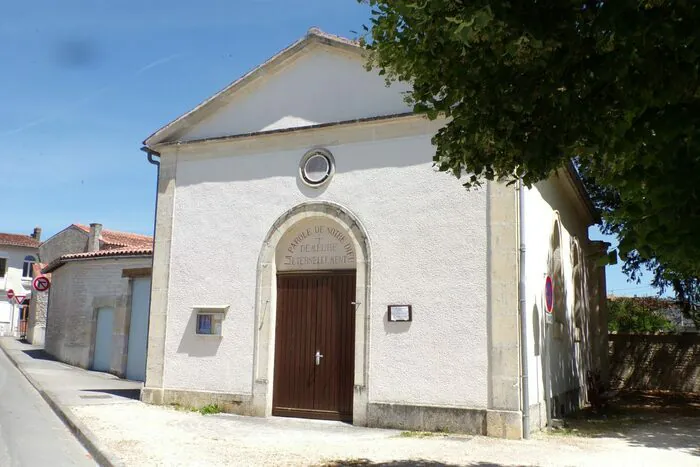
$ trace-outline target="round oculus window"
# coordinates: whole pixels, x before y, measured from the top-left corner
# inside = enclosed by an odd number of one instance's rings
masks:
[[[328,180],[332,174],[334,169],[332,157],[327,151],[315,150],[305,155],[300,166],[302,179],[303,178],[304,182],[312,186],[319,186]]]

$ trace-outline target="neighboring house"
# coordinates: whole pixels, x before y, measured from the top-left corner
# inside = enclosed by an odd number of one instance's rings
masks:
[[[355,424],[417,430],[441,429],[519,438],[526,428],[541,428],[546,422],[545,401],[551,402],[554,415],[580,405],[586,398],[586,371],[606,369],[605,274],[595,263],[607,245],[589,240],[586,231],[598,218],[573,168],[563,168],[528,190],[493,182],[468,192],[457,178],[434,170],[432,137],[445,121],[428,121],[404,102],[405,84],[386,86],[383,77],[365,70],[364,52],[356,43],[312,29],[308,35],[185,115],[157,131],[145,141],[145,151],[160,157],[156,234],[146,383],[141,395],[145,402],[199,406],[214,403],[231,412],[261,416],[274,415],[346,420]],[[545,324],[545,275],[553,277],[553,325]]]
[[[25,296],[24,306],[31,298],[31,284],[33,273],[33,266],[37,261],[38,248],[40,243],[41,229],[36,227],[31,235],[0,233],[0,335],[18,335],[20,322],[23,312],[16,299],[8,299],[6,291],[11,290],[19,297]]]
[[[130,379],[143,381],[145,377],[145,365],[152,252],[152,237],[103,229],[99,223],[86,226],[73,224],[42,244],[40,250],[41,258],[49,263],[42,272],[51,274],[45,344],[46,351],[60,360],[75,366],[108,372]]]

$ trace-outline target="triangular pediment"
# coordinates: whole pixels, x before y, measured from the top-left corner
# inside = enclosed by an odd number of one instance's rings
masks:
[[[404,100],[408,85],[399,82],[387,86],[384,78],[375,71],[366,71],[364,50],[353,42],[312,29],[304,38],[281,52],[197,107],[159,130],[146,140],[145,144],[151,147],[162,143],[191,141],[294,128],[408,113],[413,110]]]

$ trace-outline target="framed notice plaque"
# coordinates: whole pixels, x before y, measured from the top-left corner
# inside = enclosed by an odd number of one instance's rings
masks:
[[[411,305],[388,305],[388,320],[391,322],[408,322],[412,321],[412,309]]]

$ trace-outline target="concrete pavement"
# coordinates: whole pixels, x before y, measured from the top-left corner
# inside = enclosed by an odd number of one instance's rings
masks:
[[[0,418],[4,415],[12,420],[11,424],[5,424],[4,417],[0,419],[2,426],[2,439],[0,443],[0,466],[33,466],[95,465],[95,461],[102,466],[119,465],[103,447],[91,431],[74,415],[72,408],[89,405],[108,404],[137,404],[142,383],[123,380],[109,374],[81,369],[53,360],[42,348],[24,343],[12,337],[0,337],[0,346],[4,352],[0,359],[0,380],[2,391],[0,395]],[[57,434],[54,441],[48,441],[45,450],[43,441],[51,437],[47,434],[39,436],[43,444],[28,443],[27,439],[34,439],[42,430]],[[41,400],[40,395],[66,426],[61,424]],[[65,427],[70,429],[91,455],[86,452]],[[3,461],[3,454],[14,460],[8,463]],[[9,443],[5,453],[2,449],[3,442]],[[16,370],[9,365],[10,361],[15,365]],[[66,449],[57,449],[64,444]]]
[[[475,436],[414,433],[358,427],[336,422],[276,418],[255,418],[227,414],[205,415],[180,407],[149,406],[136,400],[141,384],[122,380],[107,374],[79,369],[50,359],[41,349],[24,344],[10,338],[0,338],[1,347],[100,463],[106,465],[183,467],[198,466],[309,466],[313,465],[440,466],[632,466],[700,466],[700,452],[697,441],[700,435],[700,419],[691,419],[679,425],[677,417],[664,419],[658,424],[640,424],[604,437],[576,437],[536,433],[530,441],[515,441]],[[80,450],[64,429],[51,428],[42,421],[24,423],[16,419],[32,410],[9,398],[6,405],[0,405],[1,436],[11,448],[0,450],[0,466],[40,466],[85,465],[73,448]],[[33,450],[34,444],[20,439],[18,434],[40,440],[49,439],[48,429],[62,434],[55,443],[48,442]],[[10,393],[32,392],[25,381],[25,388],[10,389]],[[14,381],[22,379],[8,371],[12,368],[2,371]],[[46,408],[35,393],[35,405]],[[14,404],[21,411],[13,413]],[[66,453],[59,452],[65,443]]]
[[[44,402],[41,397],[5,355],[0,353],[0,465],[9,467],[60,466],[92,466],[96,465],[92,457],[78,442]]]

